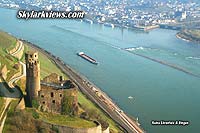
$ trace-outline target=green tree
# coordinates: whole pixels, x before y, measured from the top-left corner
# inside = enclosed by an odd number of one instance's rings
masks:
[[[65,94],[64,94],[62,102],[62,107],[61,114],[66,115],[70,115],[68,114],[72,115],[73,113],[73,101],[74,97],[72,96],[68,96]]]

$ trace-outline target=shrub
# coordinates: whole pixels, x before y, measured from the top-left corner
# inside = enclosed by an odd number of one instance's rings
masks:
[[[33,111],[32,114],[33,118],[38,119],[39,119],[39,114],[35,111]]]
[[[51,130],[57,132],[55,133],[59,133],[59,129],[55,126],[53,124]]]
[[[33,100],[32,101],[32,106],[37,109],[38,109],[39,105],[38,101],[35,99]]]

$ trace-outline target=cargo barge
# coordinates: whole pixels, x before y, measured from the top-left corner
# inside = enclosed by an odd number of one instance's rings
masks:
[[[96,64],[97,66],[98,62],[96,60],[90,57],[83,52],[79,52],[78,54],[77,52],[77,55],[88,61],[93,64]]]

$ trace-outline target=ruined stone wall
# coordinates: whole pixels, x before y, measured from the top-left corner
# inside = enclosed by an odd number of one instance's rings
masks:
[[[64,96],[73,98],[73,99],[70,104],[73,106],[72,109],[72,110],[77,107],[78,107],[78,103],[77,96],[78,98],[77,90],[75,88],[69,89],[55,89],[49,86],[41,85],[41,90],[39,91],[38,100],[40,107],[41,110],[44,111],[56,113],[61,113],[62,111],[62,104]]]
[[[59,133],[102,133],[102,129],[100,124],[98,124],[95,122],[97,124],[96,127],[88,128],[75,128],[64,126],[54,124],[46,123],[45,121],[45,124],[51,128],[53,127],[54,129],[58,130]]]
[[[41,89],[39,92],[38,99],[41,110],[49,112],[57,113],[61,113],[61,103],[63,96],[63,90],[54,90],[50,88],[52,87],[42,86],[40,87],[43,88],[45,87],[45,89]]]

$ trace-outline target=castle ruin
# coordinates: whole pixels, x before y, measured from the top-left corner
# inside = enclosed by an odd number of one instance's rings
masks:
[[[26,68],[26,91],[28,99],[32,103],[33,100],[36,100],[39,106],[38,109],[42,111],[67,115],[71,114],[72,115],[77,115],[78,113],[79,108],[78,101],[78,92],[77,87],[74,83],[69,80],[64,80],[63,76],[59,76],[55,73],[52,73],[48,76],[46,77],[42,80],[40,80],[40,63],[38,60],[38,53],[36,52],[30,51],[25,54]],[[96,125],[95,127],[87,128],[74,128],[66,126],[58,125],[44,122],[44,124],[51,127],[54,126],[62,133],[68,132],[72,132],[93,133],[109,133],[109,126],[106,126],[106,128],[102,128],[102,125],[98,122],[93,121]]]
[[[56,113],[62,113],[64,112],[73,113],[73,114],[78,111],[77,88],[70,80],[66,80],[61,76],[56,75],[58,74],[53,73],[46,77],[42,80],[40,80],[40,63],[38,60],[38,52],[29,51],[25,54],[26,68],[26,89],[27,97],[30,103],[32,104],[33,100],[36,100],[39,105],[39,108],[44,111]],[[63,105],[63,104],[67,104],[68,108],[67,106],[64,110]]]

